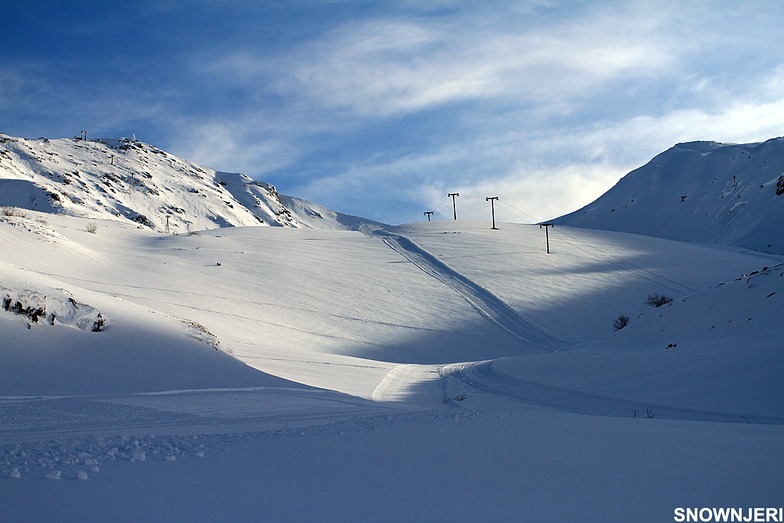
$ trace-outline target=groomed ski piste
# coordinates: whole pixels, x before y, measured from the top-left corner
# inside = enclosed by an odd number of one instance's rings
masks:
[[[551,254],[545,252],[544,231],[534,225],[442,221],[355,231],[299,229],[251,226],[165,234],[124,221],[80,218],[9,208],[0,216],[0,504],[0,521],[669,521],[678,507],[779,507],[784,459],[784,327],[784,258],[759,252],[557,226],[550,230]],[[668,296],[672,302],[656,308],[644,303],[650,295]],[[618,316],[629,318],[625,328],[613,330]]]

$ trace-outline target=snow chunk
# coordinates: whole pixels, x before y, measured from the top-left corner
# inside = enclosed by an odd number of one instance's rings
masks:
[[[57,323],[92,332],[98,332],[105,326],[106,320],[100,312],[89,305],[77,303],[75,299],[66,291],[60,290],[52,290],[46,294],[36,290],[26,289],[16,289],[0,286],[0,305],[4,311],[16,313],[27,317],[34,323],[41,323],[42,318],[49,326]]]
[[[220,347],[220,340],[202,325],[200,323],[186,319],[186,330],[191,337],[200,341],[218,350]]]

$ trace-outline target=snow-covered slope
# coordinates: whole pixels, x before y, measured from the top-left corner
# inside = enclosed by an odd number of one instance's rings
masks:
[[[243,174],[222,172],[199,166],[145,143],[129,139],[21,139],[0,134],[0,205],[100,219],[111,218],[129,220],[159,231],[184,232],[218,227],[262,225],[335,229],[348,229],[372,222],[340,214],[299,199],[280,196],[273,185],[253,180]]]
[[[784,269],[782,256],[619,233],[560,226],[550,230],[550,254],[546,254],[544,232],[537,226],[446,221],[359,231],[257,226],[210,229],[191,234],[165,235],[126,220],[77,217],[9,207],[0,218],[0,520],[21,521],[259,521],[667,521],[678,506],[777,507],[780,503],[784,453],[783,352]],[[644,302],[649,294],[667,294],[673,302],[655,309]],[[620,313],[631,319],[621,331],[612,330]]]
[[[784,409],[777,406],[784,394],[784,383],[780,378],[784,360],[780,315],[784,309],[784,263],[761,268],[658,308],[647,306],[646,310],[632,316],[628,325],[614,333],[570,351],[551,355],[497,360],[487,368],[457,368],[457,375],[470,377],[478,385],[488,385],[517,398],[582,413],[615,416],[642,416],[648,408],[659,417],[753,423],[784,423]]]
[[[742,144],[723,144],[712,142],[693,142],[679,144],[655,157],[647,164],[629,173],[604,195],[585,207],[555,220],[553,222],[579,227],[628,232],[684,241],[730,245],[784,254],[784,138],[775,138],[762,143]]]

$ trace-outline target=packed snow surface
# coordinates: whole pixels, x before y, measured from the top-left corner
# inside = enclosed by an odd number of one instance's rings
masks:
[[[0,486],[3,521],[216,521],[511,521],[664,521],[681,506],[780,506],[784,460],[783,314],[784,260],[777,255],[561,226],[550,230],[551,254],[545,253],[544,230],[531,225],[437,222],[360,231],[270,227],[236,227],[167,234],[127,220],[46,213],[15,207],[0,215],[0,294],[10,306],[0,309]],[[101,314],[101,329],[80,328],[79,314]],[[673,300],[660,308],[644,304],[655,293]],[[630,318],[623,330],[612,329],[620,314]]]

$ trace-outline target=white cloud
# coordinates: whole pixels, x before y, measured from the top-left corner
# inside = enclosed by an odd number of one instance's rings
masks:
[[[443,206],[448,192],[460,191],[459,208],[463,219],[489,219],[489,207],[483,198],[490,196],[500,196],[498,219],[508,221],[540,221],[568,213],[588,204],[609,189],[624,175],[648,161],[654,156],[681,141],[710,140],[733,142],[762,141],[784,133],[784,97],[779,100],[760,104],[744,100],[714,113],[696,109],[673,111],[660,116],[634,116],[615,122],[602,122],[580,127],[488,134],[476,142],[450,144],[439,149],[382,162],[372,159],[366,163],[349,166],[345,171],[311,182],[300,190],[309,197],[317,199],[321,197],[344,209],[357,205],[357,195],[363,194],[369,208],[388,207],[379,211],[391,221],[420,220],[420,212],[394,215],[402,202],[419,203],[423,211],[441,207],[443,219],[450,217],[451,205]]]
[[[583,97],[590,90],[621,77],[646,78],[666,70],[677,57],[677,48],[666,41],[666,35],[656,36],[667,20],[660,12],[614,8],[574,14],[566,19],[549,20],[527,13],[503,19],[496,13],[464,13],[436,20],[425,17],[390,17],[348,21],[277,57],[245,50],[214,58],[200,66],[225,81],[274,89],[289,100],[298,100],[331,110],[347,110],[361,117],[385,117],[412,112],[456,101],[497,98],[517,104],[532,102],[560,105],[565,97]]]
[[[589,203],[608,190],[624,175],[647,162],[654,156],[679,142],[705,140],[739,143],[757,142],[784,135],[784,94],[780,99],[765,103],[742,101],[714,113],[696,109],[670,112],[659,117],[637,116],[621,122],[600,124],[546,136],[530,137],[526,142],[534,160],[504,176],[490,180],[480,180],[462,189],[465,193],[481,196],[502,195],[504,201],[542,221],[573,211]],[[471,215],[482,216],[484,206],[481,202],[464,202]],[[537,158],[548,157],[561,154],[561,161],[548,160],[545,167],[537,166]],[[516,221],[514,213],[510,213],[509,221]]]
[[[695,108],[673,111],[659,116],[635,115],[623,121],[599,123],[574,133],[572,139],[574,146],[584,150],[593,150],[597,156],[612,157],[620,164],[644,157],[649,157],[679,142],[705,140],[733,143],[758,142],[784,134],[784,92],[779,99],[760,103],[753,100],[737,100],[734,104],[714,110]]]
[[[291,164],[300,154],[293,143],[270,136],[260,136],[254,133],[254,125],[252,120],[227,121],[223,120],[198,122],[183,119],[172,123],[174,138],[170,147],[172,152],[198,164],[218,170],[240,172],[259,177],[266,173]]]
[[[575,210],[593,201],[607,190],[609,180],[617,180],[625,174],[622,168],[609,164],[574,164],[555,169],[527,170],[513,173],[501,178],[490,180],[484,180],[460,189],[460,214],[466,219],[491,220],[490,204],[485,199],[489,196],[498,196],[499,200],[496,205],[496,221],[532,223],[548,220]]]
[[[220,66],[235,72],[241,78],[268,76],[276,78],[271,84],[281,94],[329,109],[348,109],[360,116],[383,116],[417,110],[427,106],[453,100],[481,96],[488,88],[486,76],[480,67],[467,67],[465,60],[458,57],[459,49],[448,49],[439,28],[409,21],[384,19],[364,22],[349,22],[274,61],[246,55],[230,58]]]
[[[618,37],[602,38],[580,27],[551,32],[547,28],[520,33],[503,29],[499,32],[461,27],[420,27],[395,22],[356,29],[349,40],[342,33],[332,42],[319,42],[315,61],[296,60],[291,77],[283,79],[282,88],[301,90],[303,94],[326,106],[347,108],[366,116],[385,116],[413,111],[454,101],[495,97],[516,98],[516,102],[558,100],[565,96],[574,96],[622,74],[649,75],[668,64],[668,57],[657,48],[647,43]],[[405,46],[379,46],[379,42],[407,41],[410,33],[418,34]]]
[[[393,222],[401,204],[438,205],[450,190],[477,192],[476,215],[486,215],[484,197],[495,192],[505,202],[542,220],[577,209],[601,194],[623,175],[679,141],[702,139],[740,142],[761,140],[781,134],[784,65],[763,76],[764,64],[744,77],[716,55],[735,59],[751,52],[768,35],[733,32],[748,11],[729,18],[705,5],[675,2],[585,3],[568,11],[557,5],[521,11],[477,9],[467,13],[456,3],[448,16],[429,19],[426,9],[393,16],[345,20],[293,48],[272,53],[247,47],[209,58],[199,56],[197,71],[235,92],[246,93],[245,112],[231,120],[184,121],[183,134],[191,143],[192,157],[214,167],[244,171],[256,176],[321,155],[331,167],[309,181],[297,175],[297,184],[284,189],[355,214],[370,208]],[[412,148],[398,148],[399,132],[417,133],[415,126],[387,131],[383,126],[401,117],[436,107],[447,113],[452,106],[455,110],[438,139]],[[362,152],[351,141],[366,131],[382,137]],[[325,144],[335,144],[334,161]],[[475,204],[463,200],[466,213]],[[549,8],[562,10],[554,17]]]

